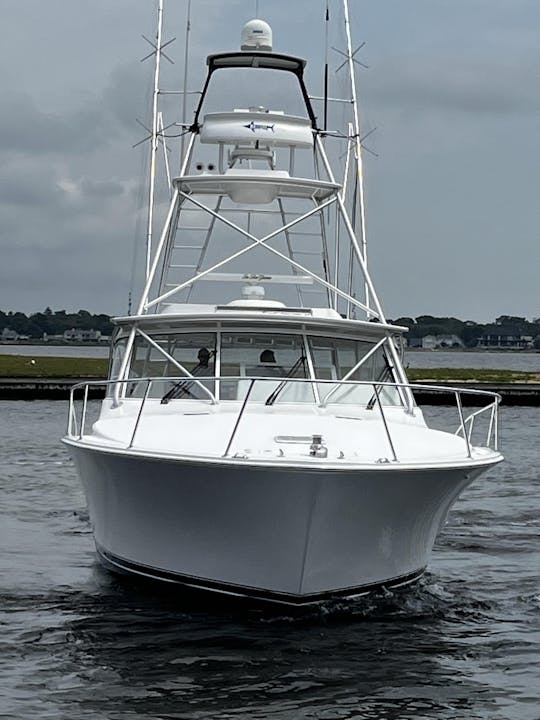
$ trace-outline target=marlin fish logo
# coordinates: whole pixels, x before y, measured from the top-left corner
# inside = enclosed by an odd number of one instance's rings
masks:
[[[274,132],[275,124],[259,124],[252,121],[249,123],[243,126],[250,130],[254,133],[258,130],[264,130]]]

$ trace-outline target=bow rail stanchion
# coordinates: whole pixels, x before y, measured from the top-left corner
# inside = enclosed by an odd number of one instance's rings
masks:
[[[230,449],[232,445],[249,399],[252,390],[257,379],[252,379],[239,412],[225,451],[223,455],[224,458],[228,457]]]

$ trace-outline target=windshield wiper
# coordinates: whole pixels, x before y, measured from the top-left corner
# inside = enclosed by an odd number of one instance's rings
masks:
[[[284,388],[287,384],[288,380],[292,377],[301,366],[304,368],[304,377],[305,375],[305,366],[306,356],[302,354],[297,360],[291,368],[285,377],[268,397],[265,402],[265,405],[269,406],[273,405],[275,401]]]
[[[374,392],[367,404],[366,407],[367,410],[372,410],[376,402],[377,398],[376,384],[386,382],[386,378],[390,375],[392,370],[391,366],[387,364],[381,371],[378,376],[374,384]]]
[[[200,384],[196,379],[188,378],[175,384],[170,390],[165,393],[161,399],[161,404],[167,404],[172,399],[177,399],[185,395],[194,399],[198,399],[196,397],[188,388],[195,383]],[[200,362],[193,368],[191,377],[195,378],[201,370],[208,368],[208,364],[204,365]],[[215,350],[210,353],[209,360],[215,354]]]

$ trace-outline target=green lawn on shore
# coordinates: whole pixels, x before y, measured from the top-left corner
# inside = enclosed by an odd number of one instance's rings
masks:
[[[0,355],[0,377],[6,378],[107,378],[108,366],[108,359],[84,358],[75,358],[38,356],[34,357],[9,355]]]
[[[107,378],[108,360],[91,358],[38,357],[0,355],[0,378]],[[409,368],[407,372],[409,379],[416,382],[433,381],[442,383],[451,382],[527,383],[540,383],[540,373],[504,370],[482,369],[465,369],[445,368],[427,369]]]
[[[496,384],[499,383],[540,383],[540,373],[506,370],[489,369],[453,368],[432,368],[428,369],[410,368],[407,371],[407,376],[411,382],[435,381],[443,383],[448,382],[483,382]]]

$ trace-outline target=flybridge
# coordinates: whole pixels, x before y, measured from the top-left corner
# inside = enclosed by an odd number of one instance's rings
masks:
[[[223,53],[211,55],[207,58],[208,73],[195,114],[195,118],[192,128],[197,129],[201,112],[208,89],[214,73],[218,70],[237,68],[282,71],[290,73],[296,76],[300,92],[304,102],[313,129],[317,129],[317,123],[315,113],[304,80],[304,69],[306,65],[306,61],[300,58],[282,54],[256,51],[235,53]]]
[[[311,277],[312,286],[283,290],[278,297],[282,304],[297,307],[328,306],[340,316],[384,320],[384,314],[368,271],[364,220],[360,133],[356,102],[352,45],[347,31],[347,67],[352,74],[350,99],[344,105],[353,109],[345,131],[326,141],[327,104],[334,101],[325,89],[324,127],[321,131],[304,79],[305,59],[274,51],[271,26],[259,19],[248,22],[242,30],[241,50],[210,54],[207,59],[208,72],[190,125],[186,123],[185,152],[180,173],[169,180],[172,196],[164,228],[157,244],[152,243],[153,191],[149,220],[146,284],[136,314],[158,312],[165,302],[203,302],[209,290],[202,290],[201,281],[209,274],[224,271],[259,273],[264,267],[275,273]],[[245,91],[244,80],[253,71],[254,85],[246,85],[254,101],[248,107],[209,112],[206,104],[211,83],[213,88],[224,71],[250,71],[234,89]],[[305,114],[293,114],[282,109],[268,109],[265,105],[267,82],[264,72],[273,71],[278,84],[286,76],[296,78],[297,93]],[[335,175],[326,143],[331,142],[345,160],[344,174]],[[239,296],[236,281],[225,281],[219,290],[225,305]],[[159,29],[156,52],[155,113],[159,97],[159,59],[161,51],[161,33]],[[152,161],[154,167],[160,132],[155,132]],[[345,3],[345,19],[348,32],[348,10]],[[187,91],[184,87],[184,108]]]
[[[360,204],[353,199],[352,212],[345,207],[348,196],[357,196],[359,189],[353,169],[358,160],[354,140],[348,141],[346,171],[340,182],[335,178],[303,78],[305,61],[296,57],[253,48],[243,42],[244,51],[214,54],[208,57],[208,73],[190,130],[190,136],[180,175],[172,180],[172,197],[164,229],[150,266],[138,313],[157,312],[165,302],[199,302],[208,296],[199,284],[208,276],[224,270],[229,271],[229,279],[223,279],[223,290],[239,281],[230,279],[230,271],[242,267],[245,273],[258,273],[265,266],[282,275],[286,269],[295,276],[310,277],[312,287],[306,288],[297,282],[292,295],[289,291],[279,297],[281,304],[304,308],[326,306],[351,319],[361,314],[384,322],[384,315],[368,272],[363,238],[357,236]],[[259,105],[219,112],[204,112],[210,82],[216,72],[225,69],[275,70],[293,74],[296,78],[307,116],[299,116]],[[365,300],[361,300],[355,286],[358,270],[364,275]],[[211,150],[213,145],[218,150],[210,162],[199,160]],[[234,300],[238,289],[224,299],[223,307]],[[255,98],[260,91],[261,83],[259,79],[252,90]]]

